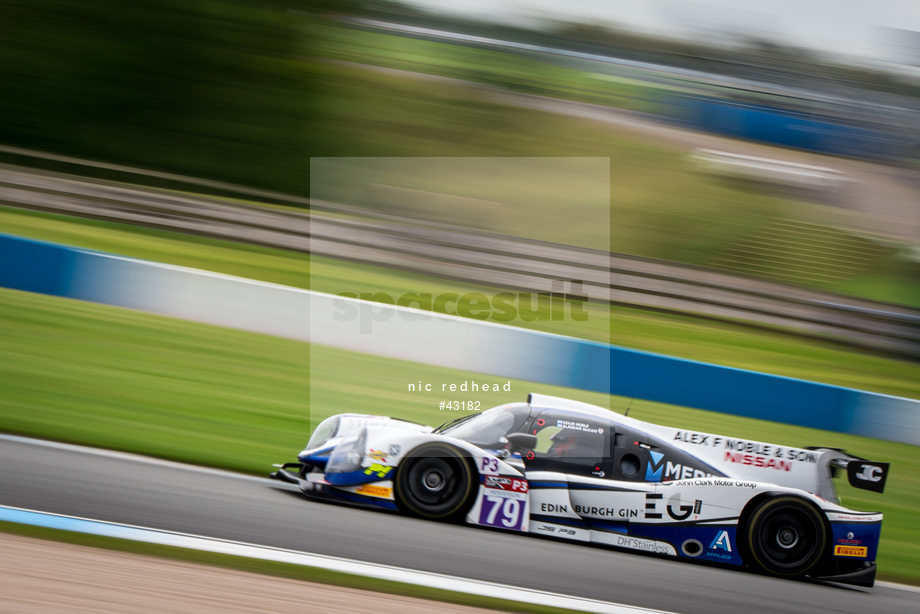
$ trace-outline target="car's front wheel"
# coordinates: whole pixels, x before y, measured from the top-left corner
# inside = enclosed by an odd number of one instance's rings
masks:
[[[744,528],[745,544],[755,566],[772,575],[784,577],[800,577],[814,569],[821,559],[827,545],[827,532],[825,523],[819,511],[805,500],[791,496],[780,496],[762,502],[753,512]]]
[[[443,444],[427,444],[411,452],[399,465],[395,479],[395,495],[398,506],[405,512],[422,518],[452,520],[459,518],[467,512],[473,499],[474,487],[473,471],[467,459],[454,447]]]

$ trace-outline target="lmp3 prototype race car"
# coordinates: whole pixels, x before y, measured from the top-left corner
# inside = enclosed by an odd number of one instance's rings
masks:
[[[272,477],[299,485],[303,493],[379,507],[427,519],[464,521],[470,524],[754,569],[779,577],[811,577],[864,586],[874,585],[882,514],[853,511],[840,506],[832,476],[844,469],[852,486],[882,493],[889,467],[828,448],[795,448],[649,424],[593,405],[531,393],[525,403],[511,403],[462,417],[436,428],[379,416],[340,413],[321,422],[295,463],[280,464]]]

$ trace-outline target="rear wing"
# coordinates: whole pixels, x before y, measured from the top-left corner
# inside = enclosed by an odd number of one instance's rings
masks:
[[[879,493],[883,492],[889,472],[889,463],[871,461],[852,455],[841,449],[832,448],[806,447],[820,456],[817,467],[817,487],[811,492],[829,501],[840,503],[833,480],[841,470],[846,471],[849,484],[854,487]]]
[[[836,470],[838,469],[846,471],[849,484],[854,487],[879,493],[883,493],[889,472],[890,464],[881,462],[872,461],[846,453],[844,450],[832,448],[813,448],[808,449],[819,451],[831,451],[828,455],[828,464],[832,470],[832,477],[836,477]]]

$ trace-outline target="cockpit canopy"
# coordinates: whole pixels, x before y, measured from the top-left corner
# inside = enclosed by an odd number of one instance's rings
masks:
[[[480,413],[464,416],[439,427],[435,432],[461,440],[485,449],[492,449],[503,448],[506,444],[501,440],[510,433],[518,432],[530,415],[531,409],[529,403],[512,403],[495,407]]]

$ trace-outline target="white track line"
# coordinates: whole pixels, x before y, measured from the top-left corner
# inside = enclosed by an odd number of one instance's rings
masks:
[[[601,614],[672,614],[666,612],[621,604],[606,602],[523,588],[395,567],[219,539],[35,511],[19,508],[0,506],[0,521],[4,521],[136,541],[317,568],[378,579],[479,596]]]

